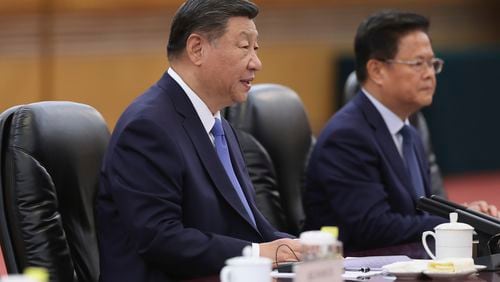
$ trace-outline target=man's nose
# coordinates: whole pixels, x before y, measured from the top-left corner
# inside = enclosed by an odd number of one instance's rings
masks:
[[[250,59],[249,65],[249,69],[257,71],[260,71],[262,68],[262,63],[259,58],[257,54],[258,53],[254,53]]]

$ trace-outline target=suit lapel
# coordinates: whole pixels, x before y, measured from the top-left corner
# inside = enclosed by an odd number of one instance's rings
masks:
[[[405,187],[412,187],[410,178],[406,170],[404,162],[399,153],[392,137],[382,117],[373,104],[369,100],[361,91],[356,97],[356,101],[363,111],[364,114],[367,121],[374,129],[375,138],[383,154],[387,159],[389,164],[396,173],[398,177]]]
[[[253,226],[248,214],[243,206],[239,197],[236,192],[219,159],[216,152],[205,131],[197,115],[185,119],[183,125],[193,144],[207,172],[214,183],[214,185],[225,199],[249,224]],[[240,182],[241,187],[245,187],[241,180]],[[238,169],[234,168],[238,177]]]
[[[395,170],[398,177],[406,187],[412,187],[412,183],[410,177],[405,168],[405,165],[395,145],[392,137],[381,115],[374,106],[364,94],[358,93],[357,98],[357,103],[363,111],[367,120],[375,130],[375,137],[381,149],[388,160],[391,167]],[[421,174],[423,178],[424,187],[426,195],[430,195],[429,176],[425,158],[423,159],[425,155],[420,137],[413,127],[411,133],[416,141],[414,145]],[[418,200],[412,190],[406,189],[414,200]]]
[[[243,191],[250,206],[254,215],[257,224],[259,224],[259,220],[261,220],[261,214],[256,205],[254,197],[254,189],[249,176],[248,175],[245,168],[246,164],[241,154],[241,150],[239,144],[232,128],[224,118],[222,121],[227,140],[232,162],[236,175],[239,181]]]
[[[160,87],[171,90],[169,92],[176,109],[180,115],[185,118],[182,125],[194,146],[195,150],[201,161],[207,173],[213,181],[215,187],[223,197],[237,212],[241,216],[252,226],[254,226],[250,219],[220,161],[214,147],[207,134],[196,112],[189,99],[180,86],[166,73],[158,83]],[[247,189],[244,181],[241,181],[241,170],[239,166],[233,167],[247,196],[248,194]],[[228,141],[230,148],[230,153],[235,151],[233,138],[232,142]],[[224,129],[226,133],[228,125]],[[237,162],[233,161],[233,165]]]

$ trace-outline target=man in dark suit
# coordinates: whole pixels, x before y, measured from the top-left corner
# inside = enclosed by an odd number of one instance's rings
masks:
[[[256,208],[253,190],[233,128],[220,115],[220,109],[235,103],[244,101],[257,71],[261,69],[261,63],[257,55],[257,30],[253,21],[259,10],[253,3],[243,0],[187,0],[173,18],[168,46],[168,56],[171,66],[161,79],[128,107],[117,122],[102,167],[101,183],[97,201],[97,212],[101,275],[100,281],[162,281],[207,276],[217,274],[227,258],[239,256],[245,246],[252,245],[254,253],[280,261],[293,260],[300,256],[299,243],[273,228]]]
[[[340,236],[347,252],[379,248],[419,241],[423,231],[430,230],[446,220],[416,210],[416,202],[420,196],[430,196],[429,167],[420,136],[407,119],[410,115],[431,104],[436,84],[436,75],[442,70],[443,60],[435,58],[428,33],[429,21],[421,15],[391,11],[384,11],[372,15],[360,24],[355,39],[356,75],[363,88],[351,101],[332,117],[319,137],[308,166],[304,203],[306,215],[305,229],[317,229],[325,225],[336,225],[340,227]],[[498,216],[497,208],[483,201],[475,201],[467,206],[493,216]],[[389,251],[399,252],[396,247]]]
[[[446,220],[416,210],[416,202],[420,196],[430,196],[429,169],[421,141],[416,131],[408,122],[408,116],[424,107],[431,104],[436,84],[436,74],[442,70],[443,61],[435,57],[428,34],[429,21],[424,17],[417,14],[385,11],[369,16],[358,28],[355,40],[356,72],[362,86],[361,92],[331,118],[319,137],[309,163],[304,203],[306,211],[306,229],[315,229],[325,225],[336,225],[340,227],[340,237],[347,251],[358,251],[418,241],[423,231],[430,230]]]

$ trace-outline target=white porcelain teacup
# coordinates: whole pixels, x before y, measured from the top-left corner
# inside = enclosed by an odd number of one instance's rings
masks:
[[[429,231],[422,232],[422,243],[428,255],[433,259],[440,260],[450,258],[472,258],[473,227],[467,224],[457,222],[458,217],[458,213],[450,213],[450,223],[441,224],[435,227],[435,232]],[[427,236],[432,236],[435,240],[436,251],[435,255],[430,251],[426,240]]]
[[[249,255],[245,255],[240,257],[236,257],[226,260],[226,266],[224,266],[220,273],[220,282],[271,282],[271,278],[270,274],[272,270],[272,263],[271,259],[262,257],[254,257]]]
[[[1,282],[36,282],[36,280],[32,278],[30,278],[21,274],[13,274],[15,275],[2,276],[0,279]]]

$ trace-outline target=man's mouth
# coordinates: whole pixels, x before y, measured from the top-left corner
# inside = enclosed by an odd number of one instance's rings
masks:
[[[249,78],[251,79],[243,79],[239,81],[245,85],[245,86],[250,87],[251,87],[251,83],[253,80],[253,78]]]

